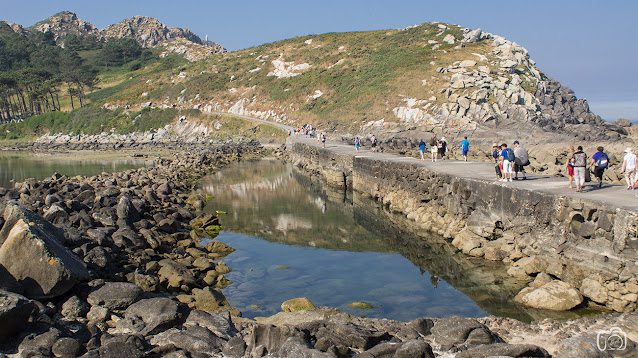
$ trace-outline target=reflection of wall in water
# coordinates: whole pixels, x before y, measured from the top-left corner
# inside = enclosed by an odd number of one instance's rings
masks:
[[[430,274],[434,286],[440,278],[470,298],[485,311],[493,315],[512,317],[524,321],[546,318],[550,315],[555,318],[576,318],[580,315],[576,312],[542,312],[521,306],[514,302],[513,297],[528,283],[514,278],[506,273],[507,268],[506,264],[471,257],[460,252],[441,236],[428,232],[416,230],[413,222],[399,214],[391,213],[379,203],[360,193],[336,188],[326,185],[319,179],[308,176],[301,171],[294,169],[293,173],[295,179],[316,195],[325,197],[331,209],[336,209],[342,214],[350,216],[356,224],[383,238],[381,241],[375,240],[376,244],[368,246],[368,251],[399,253],[418,267]],[[355,238],[361,243],[366,237]],[[335,249],[326,245],[325,249]]]

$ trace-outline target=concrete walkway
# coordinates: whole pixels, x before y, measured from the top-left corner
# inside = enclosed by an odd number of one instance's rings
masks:
[[[602,188],[598,189],[596,180],[592,177],[592,182],[585,184],[583,192],[579,193],[569,187],[568,178],[538,175],[527,173],[527,180],[520,180],[506,183],[497,181],[493,163],[478,161],[439,160],[435,162],[429,161],[430,152],[426,153],[426,161],[415,158],[401,156],[397,154],[374,152],[367,148],[361,148],[357,153],[353,145],[349,145],[338,142],[327,141],[325,149],[342,154],[348,154],[360,157],[373,157],[380,160],[408,162],[416,166],[422,166],[434,171],[464,178],[470,178],[492,182],[496,185],[514,186],[520,189],[538,190],[555,195],[586,199],[616,207],[638,211],[638,190],[626,190],[626,185],[612,185],[604,183]],[[287,125],[257,118],[220,112],[212,112],[220,115],[237,117],[256,121],[273,125],[287,131],[293,128]],[[320,147],[321,143],[314,138],[310,138],[300,134],[299,136],[291,135],[290,140]]]
[[[434,171],[464,178],[470,178],[492,182],[496,185],[511,186],[522,189],[537,190],[556,195],[586,199],[616,207],[638,211],[638,199],[635,195],[638,191],[626,190],[626,186],[605,184],[598,190],[598,184],[592,176],[593,182],[584,184],[584,192],[579,193],[569,187],[568,178],[538,175],[527,173],[527,180],[520,180],[506,183],[497,181],[494,168],[494,164],[482,161],[474,161],[440,160],[433,162],[426,157],[425,161],[415,158],[401,156],[397,154],[374,152],[367,148],[360,148],[357,153],[354,146],[335,142],[327,141],[325,149],[342,154],[348,154],[358,157],[372,157],[377,159],[398,162],[407,162],[417,166],[422,166]],[[302,135],[297,136],[291,136],[291,140],[319,147],[322,145],[314,138],[309,138]],[[430,157],[430,152],[425,154]]]

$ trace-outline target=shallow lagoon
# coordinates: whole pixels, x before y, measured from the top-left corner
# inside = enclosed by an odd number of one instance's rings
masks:
[[[388,220],[389,214],[372,201],[325,188],[301,174],[290,166],[275,160],[263,160],[237,163],[207,178],[200,189],[214,196],[205,209],[212,212],[220,210],[228,213],[220,217],[224,229],[216,239],[238,249],[223,260],[234,270],[225,276],[234,283],[223,290],[231,304],[250,318],[275,314],[283,301],[297,297],[307,297],[317,306],[332,306],[353,314],[407,321],[422,316],[441,317],[455,315],[479,317],[491,314],[513,317],[528,321],[538,314],[521,308],[511,300],[525,284],[506,276],[502,265],[468,257],[459,253],[441,238],[429,235],[416,236],[399,229]],[[353,302],[367,302],[372,309],[359,309],[348,306]]]
[[[102,152],[75,152],[48,154],[23,153],[15,151],[0,151],[0,187],[12,188],[15,182],[21,182],[28,178],[42,179],[50,176],[57,172],[70,177],[77,175],[91,176],[106,172],[118,172],[141,167],[154,165],[154,161],[149,159],[132,157],[126,153],[106,155]]]

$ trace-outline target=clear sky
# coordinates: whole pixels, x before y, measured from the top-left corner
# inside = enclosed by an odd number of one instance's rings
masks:
[[[188,28],[202,37],[206,36],[231,51],[297,36],[322,33],[404,28],[411,25],[435,21],[450,23],[473,29],[480,28],[484,31],[500,35],[525,47],[540,69],[575,91],[577,98],[586,98],[594,112],[610,122],[621,117],[638,121],[638,72],[635,65],[638,55],[638,1],[632,0],[507,0],[464,1],[416,0],[377,1],[373,0],[327,0],[321,1],[265,0],[180,0],[110,0],[106,1],[84,0],[0,0],[0,19],[29,26],[51,15],[64,10],[73,11],[83,20],[102,28],[132,16],[141,15],[154,17],[169,26]]]

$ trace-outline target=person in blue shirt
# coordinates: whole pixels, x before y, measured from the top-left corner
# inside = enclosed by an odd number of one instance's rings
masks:
[[[465,161],[467,162],[467,155],[469,148],[469,141],[467,140],[467,136],[465,136],[463,142],[462,140],[461,147],[462,155]]]
[[[513,177],[513,163],[508,158],[508,151],[507,144],[504,143],[500,145],[502,150],[500,156],[502,164],[502,179],[499,181],[507,182],[511,182]]]
[[[422,139],[419,144],[419,149],[421,157],[421,160],[424,161],[424,156],[426,144]]]
[[[597,179],[599,183],[597,184],[600,189],[602,186],[602,179],[604,171],[608,166],[609,162],[608,156],[603,152],[604,148],[601,146],[599,146],[596,153],[592,157],[588,167],[594,166],[594,175]]]

